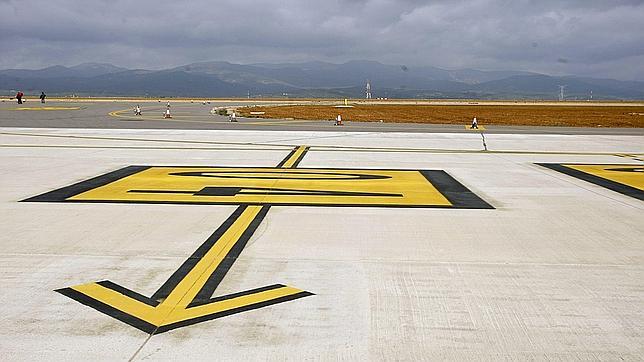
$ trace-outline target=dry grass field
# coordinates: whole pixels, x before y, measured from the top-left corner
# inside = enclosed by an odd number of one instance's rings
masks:
[[[281,119],[288,118],[314,120],[331,120],[341,113],[343,120],[356,121],[377,122],[381,120],[388,122],[440,124],[468,124],[475,115],[482,125],[521,125],[544,126],[601,127],[631,127],[644,128],[644,106],[609,106],[595,105],[591,106],[565,105],[380,105],[356,105],[352,108],[338,108],[328,105],[262,106],[242,108],[237,111],[243,116],[251,116],[250,112],[266,112],[260,117],[265,118]]]

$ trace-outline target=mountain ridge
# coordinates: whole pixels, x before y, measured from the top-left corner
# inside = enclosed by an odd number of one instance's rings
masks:
[[[403,65],[394,65],[365,60],[355,60],[338,64],[319,61],[294,63],[268,63],[238,64],[222,61],[199,62],[160,70],[129,69],[106,63],[85,63],[70,67],[57,65],[40,69],[10,69],[0,70],[0,90],[7,93],[17,89],[29,92],[45,91],[51,94],[124,95],[215,97],[242,97],[247,95],[269,97],[289,95],[296,97],[363,97],[366,80],[371,81],[373,97],[402,98],[443,98],[556,99],[559,94],[559,86],[563,84],[568,99],[644,99],[644,82],[572,76],[554,76],[524,71],[488,71],[473,69],[461,69],[451,70],[428,66],[415,67]]]

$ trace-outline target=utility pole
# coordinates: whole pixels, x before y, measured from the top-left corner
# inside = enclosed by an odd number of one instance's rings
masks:
[[[367,80],[366,87],[366,99],[371,99],[372,97],[371,89],[371,85],[369,80]]]

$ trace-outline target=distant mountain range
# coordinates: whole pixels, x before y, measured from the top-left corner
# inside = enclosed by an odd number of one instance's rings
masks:
[[[372,61],[352,61],[340,64],[321,62],[240,65],[226,62],[203,62],[162,70],[127,69],[104,63],[85,63],[73,67],[55,66],[37,70],[17,69],[0,70],[0,92],[10,94],[19,89],[28,94],[44,91],[50,95],[66,95],[179,97],[245,97],[250,93],[251,97],[298,97],[363,98],[366,81],[370,80],[373,98],[467,98],[490,99],[556,99],[559,95],[559,86],[564,85],[566,99],[598,99],[644,99],[644,82],[589,78],[570,76],[558,77],[535,73],[518,71],[484,71],[471,69],[447,70],[434,67],[414,67],[402,65],[388,65]]]

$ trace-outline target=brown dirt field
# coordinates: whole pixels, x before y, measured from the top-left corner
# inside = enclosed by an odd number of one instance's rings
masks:
[[[644,106],[593,106],[505,105],[357,105],[352,108],[336,108],[332,106],[312,105],[294,105],[292,106],[262,106],[242,108],[238,109],[239,113],[247,118],[251,112],[267,112],[261,118],[283,119],[288,118],[312,120],[332,120],[340,113],[344,121],[365,121],[370,122],[382,120],[385,122],[402,123],[453,124],[469,124],[475,115],[481,125],[520,125],[543,126],[600,127],[619,127],[644,128]]]

